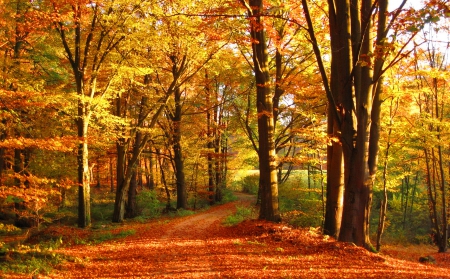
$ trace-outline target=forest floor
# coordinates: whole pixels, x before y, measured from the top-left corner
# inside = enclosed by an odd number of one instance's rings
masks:
[[[251,206],[254,197],[238,193],[239,201],[217,206],[190,216],[175,218],[164,218],[143,223],[127,222],[116,228],[120,231],[135,230],[133,235],[96,244],[73,245],[55,250],[54,253],[61,253],[72,259],[58,265],[49,275],[40,275],[34,278],[220,278],[450,278],[450,253],[436,253],[436,248],[429,246],[413,246],[407,247],[385,246],[382,253],[374,254],[351,244],[338,242],[324,236],[314,229],[294,229],[286,225],[253,220],[245,221],[235,226],[229,227],[223,225],[223,219],[236,211],[236,206]],[[66,242],[71,237],[87,237],[87,231],[70,227],[56,227],[48,234],[63,235]],[[436,263],[419,263],[419,257],[431,255],[436,259]],[[30,275],[4,274],[0,278],[30,278]]]

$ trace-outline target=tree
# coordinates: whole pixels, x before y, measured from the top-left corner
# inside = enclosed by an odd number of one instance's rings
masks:
[[[278,199],[278,185],[276,155],[274,136],[274,122],[272,92],[271,92],[268,63],[267,45],[264,25],[263,20],[263,0],[251,0],[247,3],[245,0],[241,0],[242,5],[247,9],[249,19],[253,66],[255,76],[256,90],[256,104],[258,115],[258,150],[260,177],[261,202],[259,218],[271,221],[281,221],[279,210]]]
[[[78,227],[86,227],[91,224],[90,209],[90,185],[88,143],[88,135],[89,123],[96,108],[98,101],[104,98],[109,92],[111,82],[116,77],[117,71],[112,67],[106,68],[107,63],[121,64],[123,58],[117,57],[113,60],[109,59],[115,50],[126,38],[128,29],[126,25],[127,21],[138,7],[138,3],[134,5],[128,1],[123,3],[105,1],[101,3],[94,3],[82,0],[76,0],[63,3],[51,1],[53,12],[57,15],[54,20],[54,26],[60,37],[66,58],[70,64],[74,79],[78,105],[76,123],[78,135],[80,141],[77,154],[78,162],[78,194]]]
[[[418,97],[418,103],[420,110],[421,135],[422,137],[421,141],[426,163],[426,178],[430,221],[431,219],[433,240],[438,247],[439,252],[446,252],[448,247],[448,189],[446,176],[450,175],[446,167],[449,163],[444,154],[448,152],[443,143],[447,141],[446,136],[448,128],[448,120],[446,115],[448,115],[449,101],[445,94],[448,83],[448,65],[444,54],[438,50],[431,40],[424,51],[419,50],[415,52],[416,60],[416,74]],[[428,63],[425,69],[421,69],[423,66],[422,60]],[[431,26],[428,34],[433,34],[433,30]],[[443,51],[448,52],[448,47]]]
[[[376,1],[364,0],[359,2],[343,0],[339,1],[329,1],[330,44],[332,49],[330,82],[325,70],[312,26],[311,18],[306,0],[302,0],[311,40],[315,51],[330,107],[328,132],[338,140],[340,146],[333,144],[328,150],[329,167],[328,174],[328,199],[325,231],[335,236],[339,235],[339,240],[353,242],[359,246],[371,247],[369,236],[369,220],[372,197],[372,189],[377,167],[378,145],[379,137],[380,95],[382,91],[382,79],[385,68],[385,62],[392,50],[392,42],[388,41],[387,34],[401,11],[394,12],[388,24],[387,1]],[[340,223],[342,211],[342,226]],[[407,1],[403,1],[401,8]],[[345,191],[341,190],[344,184]],[[343,169],[341,161],[343,157]]]

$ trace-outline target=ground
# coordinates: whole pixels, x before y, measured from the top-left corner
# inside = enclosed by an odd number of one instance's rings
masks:
[[[160,219],[145,223],[132,222],[123,224],[119,230],[136,230],[136,234],[95,245],[74,245],[54,252],[66,254],[71,260],[59,266],[48,276],[41,275],[37,278],[220,278],[450,278],[450,256],[446,253],[437,254],[435,247],[423,246],[419,248],[385,247],[382,253],[376,254],[350,244],[338,242],[321,234],[315,229],[294,229],[286,225],[253,220],[243,222],[237,226],[227,227],[222,224],[223,219],[235,211],[237,205],[250,206],[253,202],[251,196],[239,194],[239,201],[212,207],[208,210],[190,216],[173,219]],[[435,264],[419,263],[418,257],[431,255],[437,259]],[[4,275],[3,278],[30,278],[30,275]],[[83,230],[72,228],[72,236],[76,234],[83,237]]]

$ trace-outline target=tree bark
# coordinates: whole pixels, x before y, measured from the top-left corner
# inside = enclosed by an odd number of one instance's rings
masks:
[[[91,222],[90,207],[90,176],[88,160],[88,145],[87,141],[88,129],[88,125],[89,121],[86,119],[85,114],[84,104],[80,101],[79,106],[79,115],[82,115],[78,122],[77,129],[78,127],[78,135],[81,140],[81,142],[78,147],[78,153],[77,157],[78,165],[78,180],[79,184],[78,195],[78,227],[83,228],[90,226]]]
[[[130,189],[130,184],[132,179],[135,174],[138,161],[141,153],[145,145],[148,141],[149,136],[143,134],[143,132],[139,129],[143,124],[147,114],[148,106],[148,98],[144,96],[141,100],[141,104],[140,111],[138,117],[138,122],[135,128],[136,129],[134,142],[131,156],[128,161],[125,172],[120,184],[117,185],[117,188],[112,222],[122,222],[125,216],[126,210],[126,202],[128,197],[134,199],[129,201],[132,205],[135,201],[136,195],[131,194],[131,197],[129,196],[128,192]],[[130,209],[131,211],[134,209]]]
[[[371,248],[369,237],[369,218],[372,199],[372,188],[375,175],[378,150],[379,111],[377,98],[380,92],[380,85],[384,55],[373,55],[372,39],[374,35],[372,29],[373,12],[378,5],[377,48],[383,50],[383,46],[387,33],[386,26],[387,0],[378,1],[374,6],[372,0],[328,0],[332,56],[331,81],[329,85],[310,17],[306,0],[302,0],[314,51],[319,64],[320,71],[330,105],[330,113],[335,117],[329,117],[328,133],[338,134],[344,161],[344,202],[341,226],[339,233],[339,240],[354,243],[359,246]],[[328,169],[329,183],[327,191],[331,191],[339,185],[342,169],[338,167]],[[326,231],[335,233],[338,226],[336,214],[332,212],[327,212],[328,218]],[[339,190],[329,194],[331,199],[326,211],[334,211],[334,206]],[[328,157],[333,164],[335,150],[330,146]],[[338,125],[335,131],[335,121]]]
[[[261,193],[261,201],[259,219],[262,219],[277,222],[282,220],[279,212],[277,171],[276,154],[274,138],[273,96],[271,93],[268,63],[268,54],[262,15],[263,11],[263,0],[250,0],[248,6],[244,0],[241,0],[248,10],[250,21],[250,33],[252,41],[252,55],[256,86],[256,102],[258,117],[258,150],[260,177],[259,182]]]
[[[133,218],[137,216],[138,216],[138,211],[136,198],[137,192],[137,172],[138,171],[134,170],[130,180],[130,184],[128,192],[128,200],[126,204],[126,207],[125,218]]]
[[[181,91],[179,87],[174,89],[175,109],[172,119],[172,125],[173,129],[172,133],[172,148],[174,153],[175,175],[176,179],[177,197],[177,209],[182,208],[186,210],[188,206],[187,201],[187,192],[185,180],[184,167],[184,163],[181,144],[181,124],[182,116]]]

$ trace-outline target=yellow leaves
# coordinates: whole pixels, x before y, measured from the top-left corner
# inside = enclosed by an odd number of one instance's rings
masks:
[[[72,152],[76,147],[77,137],[66,136],[64,137],[59,137],[39,139],[26,138],[22,137],[12,138],[6,139],[0,142],[0,148],[6,148],[19,149],[32,148],[51,151],[68,152]]]

